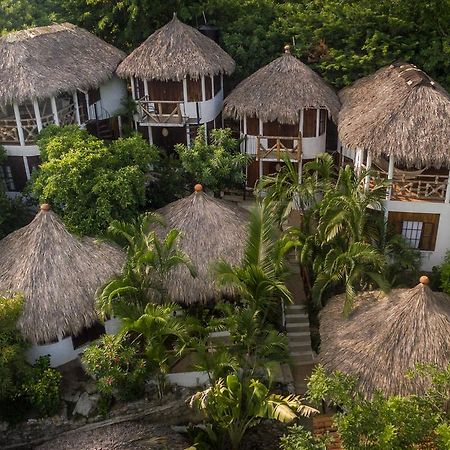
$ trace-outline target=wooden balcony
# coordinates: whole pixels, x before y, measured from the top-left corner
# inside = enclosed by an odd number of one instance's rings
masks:
[[[155,125],[180,124],[181,125],[186,123],[187,119],[184,113],[184,103],[181,101],[158,101],[150,100],[148,96],[145,96],[137,101],[141,120],[143,122]]]
[[[302,140],[301,136],[295,137],[269,136],[256,136],[256,160],[272,160],[281,161],[286,158],[287,158],[293,161],[300,161],[302,152]]]

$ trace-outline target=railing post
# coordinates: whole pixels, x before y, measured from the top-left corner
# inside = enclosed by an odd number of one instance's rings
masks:
[[[78,125],[81,125],[81,121],[79,109],[79,105],[78,98],[76,90],[73,94],[73,99],[74,103],[76,120]]]
[[[277,159],[279,162],[280,158],[281,141],[279,137],[277,137]]]
[[[19,140],[20,145],[23,146],[25,145],[24,133],[23,132],[20,114],[19,108],[16,102],[15,104],[14,102],[13,107],[15,116],[17,132]]]
[[[366,166],[366,170],[371,170],[372,158],[370,151],[367,152]],[[364,185],[365,191],[368,191],[370,186],[370,176],[368,173],[365,178],[365,182]]]
[[[258,136],[260,135],[256,136],[256,150],[257,158],[255,159],[259,160],[260,158],[260,136]]]
[[[392,185],[393,181],[394,169],[395,159],[392,153],[389,157],[388,176],[388,180],[390,183],[389,188],[388,186],[387,191],[386,200],[390,200],[392,192]]]
[[[56,101],[55,97],[53,95],[50,99],[52,111],[54,118],[54,122],[56,125],[60,125],[57,108]]]
[[[450,179],[450,170],[447,179],[447,181],[445,197],[445,203],[449,204],[450,202],[450,183],[449,185]]]
[[[43,128],[42,123],[39,107],[38,102],[35,98],[33,101],[33,107],[35,115],[36,123],[38,132],[41,132],[42,128]]]

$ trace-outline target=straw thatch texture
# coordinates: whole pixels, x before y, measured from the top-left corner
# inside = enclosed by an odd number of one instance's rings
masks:
[[[355,150],[361,148],[369,151],[376,157],[381,155],[388,156],[392,154],[401,163],[414,167],[450,165],[450,96],[443,88],[422,71],[411,64],[397,63],[381,69],[370,76],[360,79],[351,86],[343,89],[340,93],[342,108],[339,115],[339,124],[338,131],[341,142],[346,146]]]
[[[79,89],[86,90],[90,88],[96,88],[112,76],[120,61],[125,57],[124,53],[85,30],[68,23],[64,23],[10,33],[0,38],[0,107],[13,102],[21,103],[36,98],[44,98]]]
[[[181,22],[175,16],[170,22],[155,32],[142,44],[129,55],[118,67],[117,74],[124,78],[132,76],[143,79],[156,79],[165,81],[169,80],[180,81],[187,76],[193,79],[197,79],[202,76],[213,76],[221,73],[228,74],[233,73],[235,66],[234,61],[218,44],[195,29]]]
[[[414,368],[417,363],[433,363],[443,367],[450,363],[450,297],[442,293],[433,293],[427,285],[420,284],[412,289],[394,289],[387,297],[379,292],[367,292],[359,295],[357,306],[348,319],[342,316],[343,296],[335,296],[320,314],[321,351],[318,358],[328,371],[339,370],[354,376],[358,379],[361,391],[369,398],[377,388],[387,395],[406,395],[414,393],[423,393],[426,388],[426,382],[404,377],[407,371]]]
[[[0,241],[0,291],[22,292],[25,298],[23,314],[19,322],[19,327],[24,337],[32,343],[45,343],[66,335],[76,335],[85,327],[92,325],[97,319],[94,304],[95,291],[115,274],[120,272],[125,260],[123,252],[110,244],[98,242],[91,238],[80,239],[70,234],[59,219],[53,212],[41,210],[30,224],[12,233]]]
[[[247,236],[247,214],[245,210],[235,207],[225,201],[213,198],[202,192],[196,192],[190,196],[174,202],[157,211],[164,217],[168,228],[175,228],[182,232],[180,247],[191,259],[198,273],[196,278],[193,278],[185,267],[179,267],[174,270],[169,281],[168,292],[170,298],[179,303],[190,304],[199,302],[205,303],[211,300],[220,299],[222,294],[227,295],[234,294],[227,288],[221,288],[217,286],[211,273],[211,264],[222,259],[233,265],[239,264],[242,259]]]
[[[281,123],[294,124],[299,122],[299,112],[305,108],[325,108],[336,122],[340,107],[340,103],[336,93],[319,75],[289,53],[285,54],[257,71],[239,84],[224,101],[224,112],[225,116],[238,119],[245,116],[261,118],[264,122],[271,121],[277,121]]]

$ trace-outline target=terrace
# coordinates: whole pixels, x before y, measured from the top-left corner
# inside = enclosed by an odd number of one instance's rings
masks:
[[[251,136],[246,136],[245,146],[246,153],[256,156],[256,160],[283,161],[286,157],[292,161],[300,161],[302,153],[302,140],[301,136],[294,137],[284,136],[269,136],[259,135],[255,137]]]
[[[155,125],[160,124],[175,124],[179,125],[187,123],[187,117],[184,110],[184,101],[157,100],[159,101],[150,100],[150,96],[146,95],[137,101],[138,105],[138,109],[140,117],[140,121]]]

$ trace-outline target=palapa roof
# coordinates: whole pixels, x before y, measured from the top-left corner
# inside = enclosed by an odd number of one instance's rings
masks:
[[[248,215],[246,211],[223,200],[216,199],[199,190],[187,197],[169,204],[157,211],[163,216],[168,228],[176,228],[183,234],[179,246],[190,258],[197,271],[197,276],[193,278],[186,267],[178,267],[172,272],[168,287],[169,298],[177,302],[186,304],[201,303],[219,299],[223,295],[232,295],[233,293],[229,288],[217,286],[211,273],[211,264],[222,259],[233,265],[239,264],[243,257],[247,234]]]
[[[34,344],[50,342],[59,337],[78,334],[84,327],[88,327],[98,320],[94,305],[95,291],[115,274],[120,272],[125,261],[125,255],[121,250],[107,243],[96,241],[92,238],[79,238],[70,234],[56,214],[51,211],[42,209],[30,224],[12,233],[0,241],[0,291],[24,293],[24,309],[19,323],[19,327],[24,337]]]
[[[132,76],[143,79],[156,79],[165,81],[170,80],[179,81],[188,76],[193,79],[197,79],[202,76],[213,76],[221,73],[226,74],[233,73],[235,66],[235,62],[217,43],[194,28],[183,23],[174,15],[173,19],[164,26],[156,31],[142,44],[129,55],[118,67],[117,74],[124,78]]]
[[[224,101],[224,115],[238,119],[244,117],[257,117],[265,121],[277,121],[281,123],[293,124],[299,122],[299,112],[305,108],[322,108],[328,110],[333,120],[337,120],[340,104],[337,94],[320,76],[294,56],[290,54],[289,46],[285,47],[285,53],[244,80],[232,91]]]
[[[340,91],[342,107],[339,116],[339,138],[346,147],[354,149],[362,148],[371,152],[373,156],[388,156],[392,154],[401,163],[415,167],[450,165],[450,97],[448,92],[425,73],[412,64],[396,63],[381,69],[371,75],[357,81],[352,85]]]
[[[361,392],[370,398],[376,389],[387,395],[406,395],[425,392],[427,385],[424,380],[406,378],[405,373],[414,368],[417,363],[432,363],[445,368],[450,362],[450,296],[443,293],[434,292],[425,284],[421,283],[412,289],[394,289],[386,296],[380,292],[366,292],[359,295],[357,306],[347,319],[342,315],[344,295],[333,297],[320,314],[321,347],[319,360],[328,371],[339,370],[358,378]],[[426,284],[428,279],[424,276]]]
[[[13,32],[0,37],[0,107],[15,101],[19,103],[36,98],[44,98],[79,89],[84,90],[97,87],[110,78],[114,73],[119,63],[125,56],[123,52],[112,46],[85,30],[69,23],[64,23]]]

